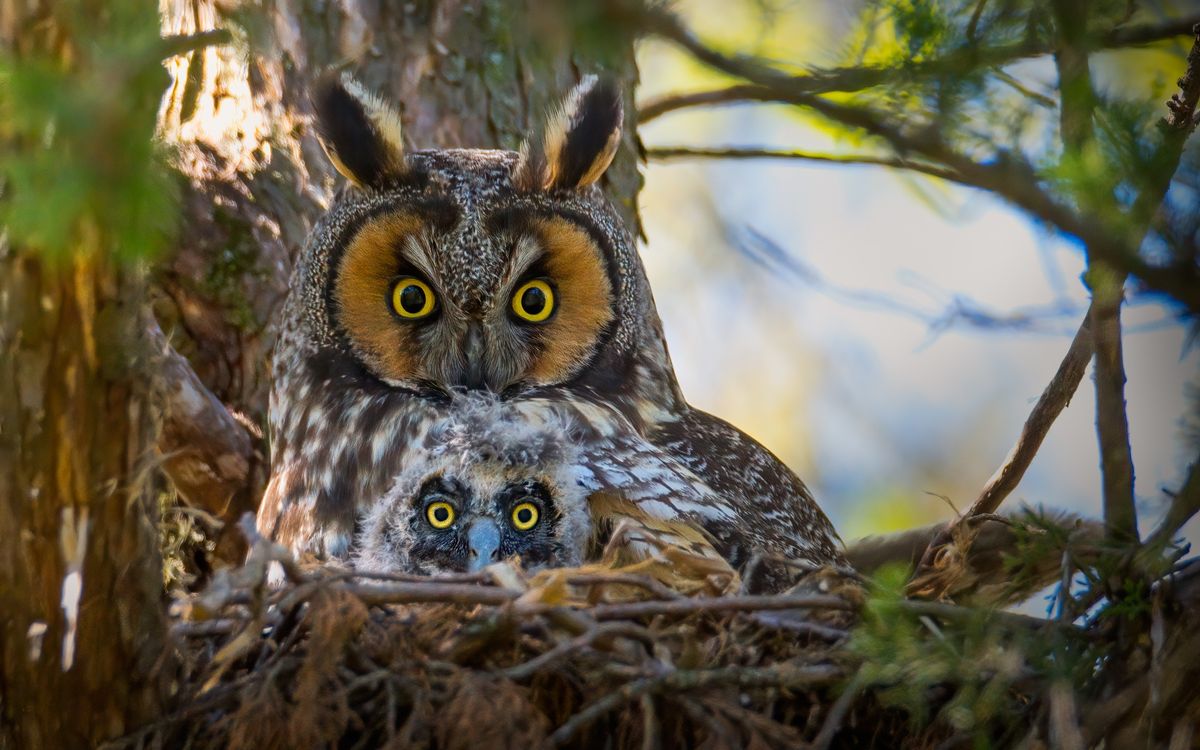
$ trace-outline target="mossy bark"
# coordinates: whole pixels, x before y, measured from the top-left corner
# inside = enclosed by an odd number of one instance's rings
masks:
[[[136,273],[119,272],[83,255],[66,267],[50,268],[18,248],[0,248],[0,540],[0,641],[0,748],[82,748],[124,732],[156,715],[163,695],[165,620],[152,488],[147,463],[156,435],[154,379],[139,355],[139,305],[143,285]]]

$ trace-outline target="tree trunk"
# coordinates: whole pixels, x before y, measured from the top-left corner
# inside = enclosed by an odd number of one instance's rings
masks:
[[[69,258],[52,261],[40,250],[21,245],[0,228],[0,540],[0,728],[0,748],[86,748],[150,719],[162,709],[165,629],[153,475],[148,462],[157,434],[156,379],[147,371],[140,333],[145,295],[144,273],[111,260],[112,240],[100,225],[84,222],[74,228]],[[75,28],[58,23],[63,11],[29,2],[0,4],[0,42],[5,62],[29,65],[36,59],[58,71],[75,71],[88,64]],[[4,155],[37,152],[5,121],[0,126]],[[103,23],[95,7],[71,9],[72,18]],[[46,141],[60,147],[62,142],[47,134]],[[12,200],[4,185],[2,200]]]
[[[82,747],[121,733],[155,715],[162,695],[156,686],[155,667],[163,651],[164,621],[153,493],[146,466],[147,452],[154,443],[155,419],[142,361],[120,354],[136,351],[138,304],[142,283],[130,273],[118,273],[81,257],[68,268],[53,270],[14,247],[0,261],[0,539],[0,611],[4,611],[0,695],[3,711],[0,746],[26,748]]]
[[[610,196],[636,229],[636,194],[641,185],[631,92],[636,79],[632,39],[619,20],[535,0],[481,0],[398,3],[381,0],[270,0],[259,10],[239,9],[237,18],[223,18],[215,0],[161,0],[164,34],[187,34],[237,24],[237,43],[193,52],[168,62],[175,82],[163,106],[161,130],[180,150],[180,168],[189,181],[181,244],[173,260],[158,272],[156,312],[174,348],[191,362],[200,381],[220,400],[256,425],[265,425],[270,352],[275,340],[274,324],[286,292],[293,259],[341,181],[324,156],[313,132],[307,90],[314,78],[332,64],[353,72],[364,84],[398,104],[410,148],[473,147],[514,149],[583,72],[604,71],[616,77],[627,95],[628,136],[605,179]],[[242,464],[233,450],[220,477],[238,490],[218,493],[220,502],[186,490],[187,481],[176,481],[185,499],[231,520],[256,506],[264,478],[261,444]],[[218,465],[211,455],[232,449],[220,445],[206,457],[193,446],[171,443],[162,447],[186,463],[189,454],[202,472]],[[168,470],[179,479],[188,467]],[[178,383],[172,392],[188,390],[187,383]]]

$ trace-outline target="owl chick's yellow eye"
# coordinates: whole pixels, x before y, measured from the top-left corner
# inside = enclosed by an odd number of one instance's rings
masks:
[[[526,282],[517,289],[512,298],[512,311],[521,320],[533,323],[540,323],[546,321],[554,311],[555,303],[554,293],[549,283],[541,279],[536,279]]]
[[[527,531],[533,528],[538,522],[540,515],[538,507],[534,503],[526,501],[518,504],[512,510],[511,517],[514,527],[518,530],[523,531]]]
[[[427,507],[426,512],[427,519],[430,525],[436,529],[445,529],[449,527],[453,524],[455,517],[455,511],[452,505],[446,502],[440,501],[432,503]]]
[[[396,281],[392,289],[391,301],[393,309],[400,317],[411,320],[416,320],[426,317],[432,313],[436,305],[436,296],[428,285],[415,277],[403,277]]]

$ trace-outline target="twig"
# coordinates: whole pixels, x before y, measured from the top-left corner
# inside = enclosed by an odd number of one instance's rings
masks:
[[[246,430],[204,385],[186,360],[170,346],[155,320],[151,318],[145,322],[145,329],[155,360],[154,364],[164,388],[163,425],[157,447],[163,458],[164,469],[181,496],[190,504],[224,519],[228,510],[241,511],[240,505],[231,502],[237,495],[248,491],[252,472],[256,463],[255,446]]]
[[[755,687],[770,687],[793,688],[828,684],[842,674],[836,667],[823,665],[803,666],[782,664],[761,668],[735,666],[697,670],[673,670],[661,675],[633,680],[590,704],[572,716],[551,735],[548,744],[556,746],[564,744],[584,727],[623,704],[640,696],[667,690],[691,690],[717,684],[726,684],[744,688]]]
[[[968,621],[978,618],[983,614],[990,620],[1015,629],[1026,630],[1038,630],[1047,628],[1084,637],[1091,637],[1095,635],[1072,624],[1059,622],[1001,610],[986,611],[971,607],[964,607],[952,604],[925,601],[905,600],[894,603],[898,608],[917,616],[930,616],[945,620],[961,622]]]
[[[657,750],[662,747],[661,736],[661,725],[657,715],[654,698],[650,695],[642,695],[639,704],[642,715],[642,750]]]
[[[815,595],[807,596],[743,596],[716,598],[699,598],[597,605],[590,610],[596,620],[628,619],[661,615],[685,615],[700,612],[731,612],[780,610],[800,608],[815,608],[848,611],[853,610],[853,605],[840,597]]]
[[[789,150],[734,147],[722,148],[660,147],[646,149],[646,160],[667,160],[685,158],[750,159],[788,159],[837,164],[882,166],[918,172],[950,181],[961,182],[959,176],[952,171],[938,166],[902,158],[881,156],[820,154]]]
[[[827,750],[834,738],[850,708],[862,693],[867,684],[863,671],[859,671],[847,685],[831,707],[817,735],[811,745],[811,750]]]
[[[850,631],[813,622],[791,618],[772,613],[762,612],[753,612],[748,615],[750,620],[761,626],[806,635],[813,636],[834,642],[842,640],[849,635]]]
[[[666,96],[638,106],[638,125],[643,125],[659,116],[683,108],[747,102],[774,103],[791,103],[779,101],[779,92],[770,87],[748,84],[740,84],[712,90]]]
[[[568,577],[568,583],[572,585],[589,586],[612,584],[635,586],[644,590],[660,599],[678,599],[683,598],[683,594],[647,576],[624,573],[589,573]]]
[[[987,4],[987,0],[977,0],[967,25],[966,30],[966,36],[969,41],[973,43],[977,42],[977,38],[978,26]]]
[[[211,29],[188,34],[171,35],[160,38],[160,57],[167,58],[184,54],[211,46],[217,46],[229,44],[233,41],[233,34],[227,29]]]
[[[1184,483],[1174,496],[1166,514],[1159,526],[1146,541],[1149,546],[1167,545],[1177,532],[1195,515],[1200,511],[1200,458],[1197,458],[1190,466]]]
[[[560,661],[576,651],[590,647],[599,639],[617,637],[630,637],[648,643],[654,641],[651,632],[632,623],[620,622],[613,623],[598,623],[583,634],[573,639],[559,644],[553,648],[525,662],[500,671],[504,677],[514,680],[522,680],[542,671],[549,665]]]
[[[466,605],[502,605],[517,599],[522,593],[501,588],[448,583],[410,583],[399,582],[388,584],[346,584],[339,589],[357,597],[368,605],[425,603],[436,602]]]
[[[981,515],[995,513],[1003,501],[1019,484],[1054,422],[1068,404],[1079,386],[1093,353],[1093,340],[1090,329],[1091,311],[1080,324],[1067,352],[1054,375],[1026,420],[1021,433],[1005,461],[989,480],[965,514],[955,521],[946,525],[928,545],[914,574],[914,579],[930,570],[940,548],[951,542],[962,525]]]

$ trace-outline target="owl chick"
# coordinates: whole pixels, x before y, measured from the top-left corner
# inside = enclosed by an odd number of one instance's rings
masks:
[[[598,408],[583,409],[558,401],[505,401],[489,393],[456,393],[442,417],[408,448],[405,466],[382,499],[361,513],[352,554],[357,568],[379,572],[435,573],[476,571],[496,561],[518,557],[525,568],[578,565],[593,556],[618,522],[633,522],[659,540],[711,560],[723,560],[700,521],[725,512],[703,482],[642,439],[630,425]],[[634,559],[653,553],[635,538],[630,544]]]
[[[465,398],[427,432],[420,446],[415,446],[407,465],[381,500],[368,508],[360,520],[353,557],[357,568],[373,571],[428,574],[477,571],[496,561],[518,557],[526,568],[580,564],[592,535],[585,491],[571,474],[579,464],[578,451],[559,429],[491,418],[499,406],[486,398]]]

